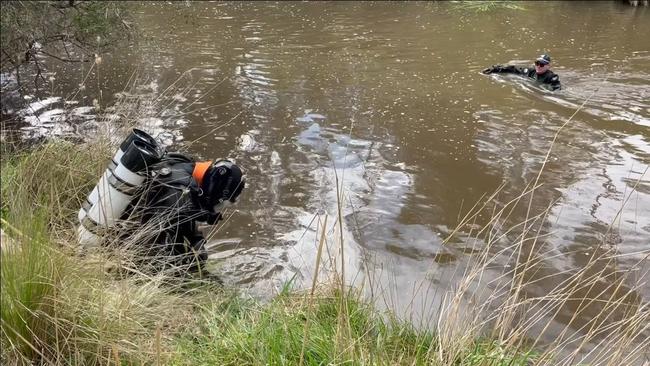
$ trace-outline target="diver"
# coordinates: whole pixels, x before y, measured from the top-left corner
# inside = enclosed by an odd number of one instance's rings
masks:
[[[160,162],[151,167],[152,178],[144,187],[142,197],[135,210],[138,214],[137,218],[144,231],[153,234],[145,241],[149,243],[147,257],[154,262],[182,267],[191,272],[197,270],[205,272],[203,267],[208,256],[205,246],[206,240],[198,228],[199,221],[215,226],[223,217],[223,211],[236,202],[245,185],[245,177],[240,167],[229,160],[204,161],[196,162],[190,157],[180,153],[166,153]]]
[[[225,209],[236,202],[245,185],[245,177],[241,168],[229,160],[223,159],[212,161],[196,161],[189,156],[175,152],[168,152],[152,137],[140,129],[134,129],[119,147],[98,183],[83,202],[78,215],[80,224],[77,231],[79,243],[85,249],[104,245],[131,246],[135,251],[139,267],[150,268],[155,271],[170,268],[193,272],[197,269],[202,272],[207,256],[204,237],[198,228],[199,221],[214,225],[221,220]]]
[[[483,70],[482,73],[486,74],[497,73],[511,73],[526,76],[548,86],[552,90],[557,90],[561,88],[561,85],[559,80],[559,76],[550,70],[551,62],[551,56],[544,54],[535,60],[534,68],[520,67],[513,65],[494,65]]]

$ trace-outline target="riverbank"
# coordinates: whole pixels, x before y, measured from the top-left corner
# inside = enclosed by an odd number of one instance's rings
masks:
[[[242,365],[281,364],[453,364],[476,365],[483,364],[524,365],[533,357],[517,349],[504,348],[495,342],[480,338],[462,343],[462,347],[441,347],[440,340],[432,331],[418,330],[387,312],[379,312],[355,290],[334,283],[317,285],[310,291],[293,291],[288,283],[269,304],[242,298],[235,289],[227,289],[197,278],[180,279],[162,274],[146,274],[138,272],[128,251],[106,250],[99,253],[80,255],[74,247],[75,217],[81,200],[93,185],[111,154],[109,144],[76,145],[64,142],[46,144],[29,152],[2,155],[2,228],[5,234],[2,243],[2,363],[8,365],[31,364],[65,365],[100,364],[172,364],[176,365],[219,364]]]
[[[630,299],[621,279],[610,299],[593,299],[583,289],[596,286],[607,276],[594,270],[603,258],[592,258],[593,264],[552,293],[540,299],[526,296],[524,279],[530,271],[539,269],[532,255],[520,265],[508,283],[511,291],[490,290],[486,299],[466,296],[468,290],[489,266],[488,251],[476,254],[477,264],[447,298],[433,329],[416,329],[412,324],[399,320],[391,311],[380,311],[357,290],[342,285],[335,276],[306,290],[293,290],[291,283],[286,284],[272,301],[265,303],[241,297],[236,288],[227,289],[198,278],[181,279],[164,273],[148,274],[139,272],[133,261],[133,252],[122,249],[136,243],[120,243],[119,249],[81,255],[75,248],[76,213],[84,196],[96,182],[112,152],[109,143],[101,142],[79,145],[64,142],[50,143],[28,152],[2,155],[2,228],[6,235],[2,243],[2,363],[9,365],[28,364],[81,365],[90,364],[253,365],[276,364],[495,365],[576,364],[579,348],[597,339],[609,351],[591,350],[594,365],[618,360],[630,365],[642,355],[644,341],[640,338],[647,327],[648,305]],[[568,301],[582,301],[575,313],[590,310],[589,304],[597,300],[602,304],[594,315],[594,322],[583,327],[584,334],[576,348],[575,337],[568,337],[553,344],[543,346],[525,334],[534,326],[550,328],[553,323],[545,318],[559,312]],[[563,347],[573,347],[576,353],[567,355]],[[488,304],[503,303],[495,312]],[[623,314],[611,320],[610,313]]]

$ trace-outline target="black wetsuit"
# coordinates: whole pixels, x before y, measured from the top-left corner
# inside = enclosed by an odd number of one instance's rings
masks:
[[[485,70],[484,73],[511,73],[519,75],[526,76],[535,80],[543,84],[548,85],[551,90],[557,90],[561,88],[561,85],[559,80],[559,76],[549,70],[542,74],[537,74],[534,67],[531,68],[519,67],[512,65],[496,65]]]
[[[192,174],[194,170],[195,162],[190,158],[184,155],[176,153],[168,153],[160,163],[150,169],[154,175],[145,189],[140,205],[140,222],[147,232],[152,232],[153,237],[149,241],[153,250],[150,254],[171,259],[173,263],[178,264],[197,263],[202,263],[208,258],[204,247],[205,239],[197,227],[197,221],[206,222],[211,225],[217,223],[222,216],[218,213],[214,213],[211,208],[202,207],[200,199],[202,192]]]

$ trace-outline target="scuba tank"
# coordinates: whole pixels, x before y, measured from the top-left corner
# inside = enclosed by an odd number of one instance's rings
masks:
[[[157,143],[154,138],[142,130],[134,128],[127,138],[121,143],[115,154],[109,163],[109,165],[102,178],[109,179],[117,166],[120,164],[120,159],[133,141],[142,141],[151,146],[157,149]],[[97,184],[82,204],[82,209],[79,210],[78,219],[81,222],[92,205],[96,204],[98,197],[98,186]]]
[[[133,129],[132,133],[123,141],[97,184],[89,195],[79,211],[78,216],[80,223],[78,230],[78,236],[80,244],[85,247],[91,247],[99,245],[101,232],[114,226],[132,200],[135,194],[145,181],[147,175],[148,167],[159,162],[162,156],[162,150],[151,136],[139,129]]]

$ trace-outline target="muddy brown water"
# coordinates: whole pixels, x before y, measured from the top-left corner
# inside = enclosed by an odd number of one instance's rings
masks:
[[[104,110],[123,97],[136,96],[149,102],[141,123],[175,147],[205,158],[232,157],[246,169],[249,181],[244,196],[230,219],[219,228],[211,245],[215,266],[226,282],[267,297],[292,278],[297,284],[310,282],[316,255],[318,223],[328,214],[328,230],[337,233],[336,177],[341,182],[346,271],[349,280],[373,279],[386,305],[413,319],[425,320],[438,309],[443,292],[456,287],[474,252],[481,247],[469,232],[488,223],[491,212],[480,215],[443,246],[443,241],[473,204],[503,186],[494,203],[502,204],[517,196],[535,179],[556,131],[583,105],[557,138],[533,200],[531,215],[546,211],[539,247],[544,257],[527,293],[540,297],[588,261],[591,255],[606,251],[615,258],[598,269],[610,275],[640,268],[625,284],[637,303],[650,301],[650,287],[646,284],[632,288],[648,269],[650,249],[650,86],[650,9],[630,7],[613,2],[518,3],[524,10],[501,9],[487,13],[464,10],[454,3],[153,3],[131,7],[143,35],[130,45],[103,56],[102,63],[88,73],[88,65],[47,63],[51,73],[50,100],[41,110],[23,112],[31,124],[23,130],[26,135],[87,130],[53,123],[50,117],[62,114],[60,104],[67,99],[81,125],[94,123],[93,98]],[[564,89],[552,93],[522,78],[480,74],[481,69],[498,62],[530,65],[533,58],[548,51]],[[516,238],[516,230],[495,245],[495,263],[480,286],[486,286],[513,262],[507,248]],[[526,217],[528,200],[503,220],[503,228],[522,222]],[[571,319],[576,303],[556,315],[553,325],[561,330]],[[590,320],[597,308],[581,312],[572,328]],[[591,290],[607,299],[611,294],[604,283]],[[86,75],[85,88],[74,95]]]

